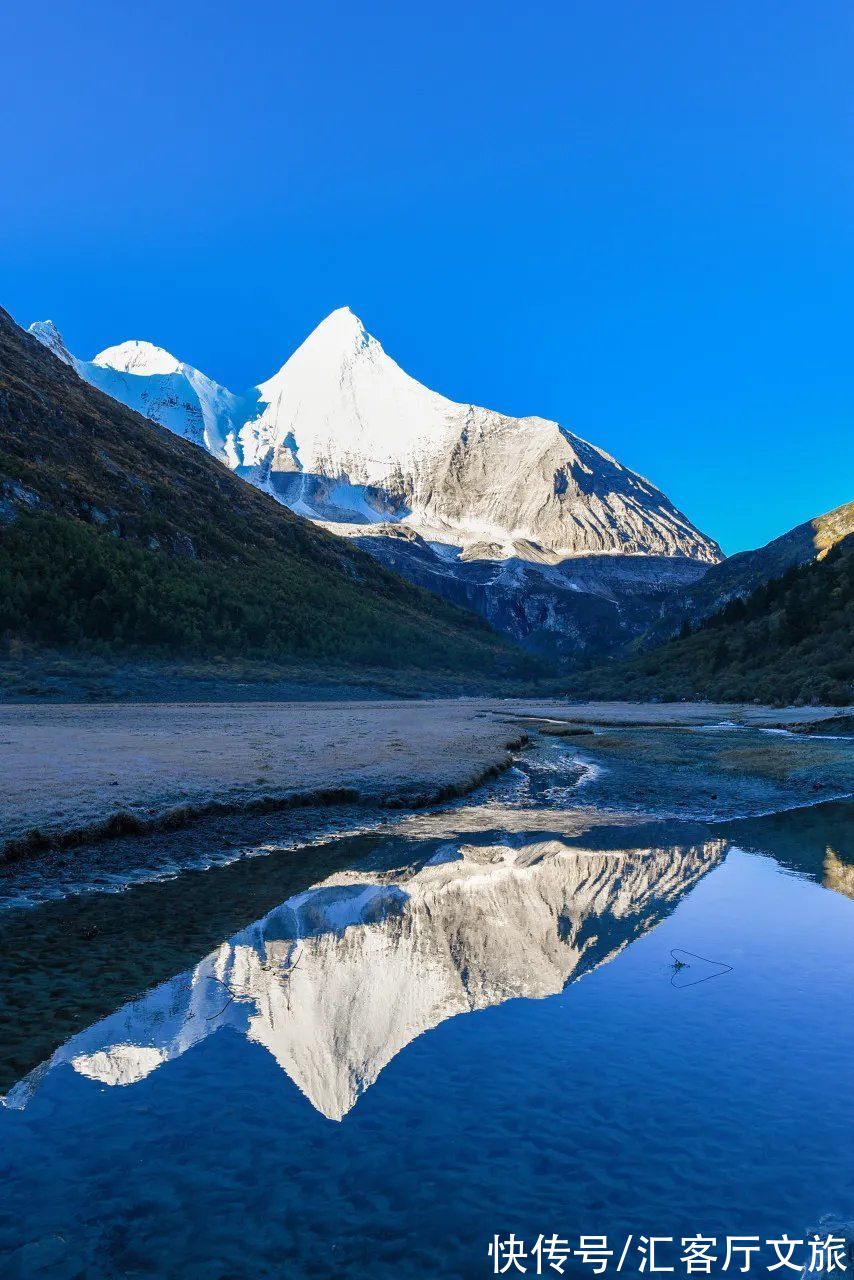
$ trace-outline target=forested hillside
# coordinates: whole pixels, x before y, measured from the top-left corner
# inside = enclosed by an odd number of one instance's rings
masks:
[[[822,559],[788,571],[742,598],[733,599],[693,630],[687,620],[679,638],[628,661],[604,665],[576,675],[571,682],[571,691],[580,696],[667,700],[701,698],[719,700],[781,703],[812,702],[847,705],[854,701],[854,535],[850,535],[831,548]]]

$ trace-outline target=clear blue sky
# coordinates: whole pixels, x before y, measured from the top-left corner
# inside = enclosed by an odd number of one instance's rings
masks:
[[[276,0],[146,0],[146,4],[11,0],[0,41],[0,301],[21,323],[51,317],[83,357],[126,337],[150,338],[236,390],[269,376],[329,309],[348,303],[405,369],[446,395],[510,412],[555,417],[652,479],[729,552],[765,541],[793,524],[854,497],[854,183],[854,9],[849,0],[529,0],[434,0],[429,4]]]

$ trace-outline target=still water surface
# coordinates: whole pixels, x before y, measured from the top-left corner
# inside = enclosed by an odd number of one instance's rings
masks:
[[[0,933],[5,956],[0,1061],[6,1104],[0,1112],[0,1274],[21,1277],[487,1276],[493,1269],[486,1250],[494,1235],[696,1235],[802,1235],[827,1216],[854,1213],[854,1018],[854,858],[851,801],[804,802],[843,791],[851,744],[768,745],[761,734],[658,734],[569,743],[542,741],[510,776],[444,812],[402,816],[368,834],[329,840],[306,853],[286,849],[158,883],[40,903],[35,869],[10,871]]]

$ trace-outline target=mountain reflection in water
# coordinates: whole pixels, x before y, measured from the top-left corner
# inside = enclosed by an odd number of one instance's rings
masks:
[[[553,994],[611,958],[669,914],[689,889],[724,858],[728,841],[702,838],[702,829],[686,824],[664,842],[661,828],[651,824],[647,836],[658,836],[662,844],[645,846],[643,825],[629,834],[639,847],[612,850],[593,838],[590,849],[554,837],[479,844],[452,841],[442,845],[426,865],[391,879],[381,873],[342,872],[291,898],[219,946],[195,966],[75,1036],[8,1093],[7,1106],[23,1108],[46,1073],[63,1064],[110,1087],[132,1085],[219,1030],[228,1028],[263,1046],[320,1113],[341,1121],[392,1058],[419,1036],[449,1018],[518,998],[538,999]]]

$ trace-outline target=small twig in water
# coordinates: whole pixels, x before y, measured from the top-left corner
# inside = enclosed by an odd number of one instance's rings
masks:
[[[672,965],[671,986],[677,985],[681,987],[686,987],[699,984],[722,975],[733,970],[733,966],[723,962],[706,958],[682,948],[672,948],[670,952],[673,961]],[[680,960],[677,952],[709,965],[716,967],[716,972],[709,973],[692,981],[676,984],[675,980],[681,971],[691,967],[687,961]]]

